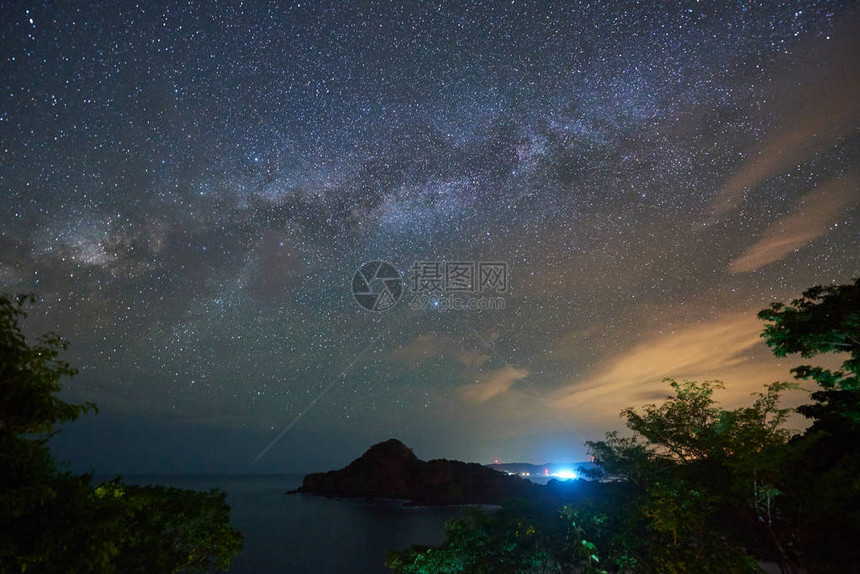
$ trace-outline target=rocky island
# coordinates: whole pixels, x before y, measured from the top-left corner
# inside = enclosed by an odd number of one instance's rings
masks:
[[[313,473],[305,476],[301,487],[294,492],[341,498],[386,499],[408,500],[409,504],[435,506],[469,504],[497,504],[507,498],[528,496],[535,487],[531,482],[478,464],[442,459],[423,461],[416,456],[411,449],[398,440],[391,439],[372,446],[361,456],[343,469],[321,473]]]

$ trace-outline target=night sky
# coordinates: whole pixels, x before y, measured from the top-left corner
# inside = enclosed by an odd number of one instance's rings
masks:
[[[54,329],[73,343],[67,358],[81,369],[63,397],[101,406],[54,438],[55,451],[77,469],[105,472],[253,472],[321,470],[345,464],[374,442],[397,436],[423,457],[534,462],[584,460],[584,441],[622,427],[619,410],[659,399],[669,391],[662,378],[723,379],[725,404],[736,406],[765,383],[786,378],[799,359],[775,360],[760,340],[756,311],[816,284],[845,283],[860,273],[860,19],[855,5],[823,2],[573,2],[558,6],[499,3],[134,3],[123,0],[85,5],[73,2],[5,4],[0,28],[0,292],[34,292],[39,300],[25,326],[32,335]],[[407,285],[414,262],[504,262],[507,274],[502,309],[413,308],[404,297],[390,311],[366,311],[351,293],[355,271],[373,259],[393,263]]]

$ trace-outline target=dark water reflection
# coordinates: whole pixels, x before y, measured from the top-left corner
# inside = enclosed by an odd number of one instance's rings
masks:
[[[372,573],[391,572],[384,567],[387,549],[404,549],[415,543],[436,544],[444,540],[443,529],[445,522],[459,515],[463,510],[455,508],[412,508],[384,502],[373,503],[345,500],[333,500],[301,495],[284,495],[285,491],[299,487],[302,475],[233,475],[157,476],[129,475],[122,478],[129,484],[159,484],[199,490],[219,488],[228,492],[228,501],[232,508],[231,521],[245,536],[244,552],[235,559],[229,572],[238,574],[363,572]]]

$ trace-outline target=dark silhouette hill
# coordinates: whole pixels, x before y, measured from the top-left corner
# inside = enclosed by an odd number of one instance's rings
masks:
[[[391,439],[372,446],[360,457],[342,469],[321,473],[313,473],[306,476],[297,492],[333,497],[375,499],[402,499],[416,505],[496,504],[507,498],[528,496],[534,487],[530,482],[477,464],[445,459],[422,461],[408,447],[398,440]]]

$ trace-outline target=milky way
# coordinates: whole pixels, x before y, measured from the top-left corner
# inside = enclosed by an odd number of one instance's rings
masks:
[[[760,342],[755,311],[815,284],[844,283],[858,274],[860,28],[855,8],[837,3],[565,3],[561,8],[512,2],[491,5],[419,3],[284,4],[132,3],[121,1],[80,7],[19,3],[3,11],[0,42],[0,288],[37,294],[27,331],[55,330],[73,342],[69,357],[82,371],[65,390],[69,399],[97,401],[103,411],[67,429],[58,441],[72,463],[122,470],[242,470],[290,424],[290,428],[257,467],[272,470],[316,469],[347,460],[372,442],[396,435],[423,457],[540,461],[584,458],[582,443],[620,425],[619,410],[664,396],[663,376],[724,379],[729,404],[788,373],[792,361],[775,361]],[[398,306],[378,314],[358,307],[349,289],[356,269],[369,260],[389,260],[406,278],[414,261],[505,262],[509,274],[503,309],[463,310]]]

